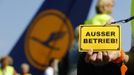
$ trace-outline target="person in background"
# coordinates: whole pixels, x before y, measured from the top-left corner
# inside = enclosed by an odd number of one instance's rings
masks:
[[[97,4],[96,5],[96,12],[97,14],[91,19],[85,21],[85,24],[91,24],[98,25],[102,25],[109,24],[114,21],[113,17],[109,15],[112,13],[112,12],[114,4],[114,0],[98,0]]]
[[[120,51],[109,51],[101,52],[103,51],[97,52],[93,52],[93,49],[89,49],[89,52],[85,53],[80,53],[80,57],[79,58],[77,75],[120,75],[120,70],[121,62],[123,62],[118,60],[121,58]],[[114,0],[98,0],[97,4],[96,5],[96,13],[97,13],[92,19],[88,20],[85,21],[85,24],[88,25],[105,25],[110,24],[114,21],[112,17],[109,15],[113,12],[112,11],[114,4]],[[123,53],[124,58],[124,62],[127,63],[128,63],[129,59],[129,56],[125,53]]]
[[[114,21],[112,17],[109,15],[113,12],[112,11],[114,4],[114,0],[98,0],[96,7],[96,13],[97,13],[92,19],[85,21],[85,24],[100,25],[112,24],[110,23]],[[108,60],[109,62],[112,61],[116,60],[120,55],[120,52],[118,51],[113,51],[105,52],[101,53],[103,52],[93,53],[92,51],[94,50],[90,49],[88,53],[89,56],[91,52],[90,60],[93,61],[99,60],[102,61],[103,60],[102,56],[104,55],[102,54],[107,55],[108,55],[109,59]],[[129,61],[128,60],[128,55],[125,54],[124,57],[125,55],[125,62]]]
[[[49,62],[48,66],[45,71],[45,74],[43,75],[57,75],[58,73],[58,66],[59,60],[55,59],[51,59]]]
[[[29,73],[29,69],[30,69],[28,64],[27,63],[23,63],[21,66],[22,73],[19,75],[31,75],[33,74]]]
[[[78,57],[79,57],[78,54],[78,27],[76,27],[74,35],[74,39],[75,38],[73,42],[72,46],[69,51],[68,56],[68,74],[66,75],[77,75],[77,69]]]
[[[0,75],[17,75],[16,71],[15,71],[14,67],[10,66],[13,62],[12,58],[9,56],[4,56],[6,57],[2,57],[0,61],[1,64],[0,69]]]

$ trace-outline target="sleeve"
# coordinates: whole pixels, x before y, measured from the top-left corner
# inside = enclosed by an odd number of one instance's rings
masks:
[[[87,20],[83,23],[86,24],[92,24],[92,21],[91,20]]]
[[[90,19],[92,20],[87,20],[86,19],[85,24],[90,24],[101,25],[102,24],[100,20],[94,19]]]
[[[132,47],[130,51],[130,52],[127,53],[129,57],[129,60],[126,64],[128,68],[128,72],[132,74],[134,74],[134,47]]]

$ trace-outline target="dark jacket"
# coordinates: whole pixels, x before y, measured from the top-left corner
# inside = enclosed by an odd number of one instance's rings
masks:
[[[103,65],[101,65],[97,66],[91,63],[86,63],[84,59],[85,57],[85,53],[80,53],[79,56],[78,64],[78,68],[77,75],[121,75],[120,69],[121,65],[121,62],[120,64],[110,63]],[[128,51],[129,59],[129,60],[127,64],[126,64],[128,68],[128,70],[126,74],[127,75],[134,75],[134,47],[132,48],[131,49],[129,53]]]

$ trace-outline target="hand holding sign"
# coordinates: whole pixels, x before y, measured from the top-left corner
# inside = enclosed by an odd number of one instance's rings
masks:
[[[121,56],[120,51],[102,51],[104,52],[101,51],[97,52],[93,52],[93,49],[89,49],[89,50],[86,55],[85,58],[85,62],[88,63],[90,62],[94,64],[97,64],[104,63],[102,64],[110,62],[119,63],[123,61],[119,61],[119,59]],[[128,55],[127,56],[124,52],[123,54],[124,58],[124,62],[127,63],[129,58]]]
[[[113,62],[117,60],[121,55],[120,56],[121,44],[121,39],[120,35],[121,37],[120,26],[118,25],[110,25],[103,27],[105,26],[87,25],[89,26],[85,25],[86,26],[82,25],[84,26],[80,26],[79,31],[79,51],[82,52],[87,52],[85,59],[86,62],[91,62],[97,64],[95,63],[106,62]],[[127,56],[124,59],[126,63],[128,61],[128,57],[124,52],[124,56]]]

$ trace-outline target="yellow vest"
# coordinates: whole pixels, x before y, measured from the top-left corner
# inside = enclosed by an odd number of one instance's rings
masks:
[[[93,19],[87,20],[86,19],[85,24],[92,24],[99,25],[103,25],[110,21],[112,18],[112,17],[106,14],[97,14],[97,15],[92,18]]]
[[[29,73],[27,74],[25,75],[33,75]],[[19,74],[17,75],[21,75],[23,74]]]
[[[14,68],[12,66],[7,66],[4,73],[3,72],[2,68],[0,68],[0,75],[13,75],[14,74]],[[5,73],[5,74],[4,74]]]

